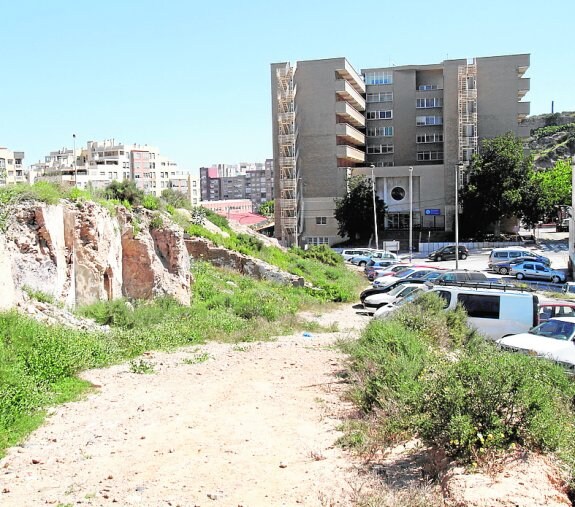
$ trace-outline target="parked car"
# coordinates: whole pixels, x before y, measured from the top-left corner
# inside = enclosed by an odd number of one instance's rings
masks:
[[[450,270],[438,274],[438,276],[432,278],[431,282],[436,284],[440,284],[443,282],[485,282],[488,280],[486,275],[480,271],[460,270]]]
[[[368,271],[367,274],[369,280],[372,281],[376,278],[382,276],[392,276],[396,273],[405,269],[409,268],[411,265],[404,263],[398,263],[385,268],[381,268]]]
[[[428,256],[428,258],[433,261],[437,261],[450,260],[455,259],[455,245],[448,245],[440,248],[432,252]],[[458,249],[459,253],[459,259],[466,259],[469,254],[468,250],[464,245],[459,245]]]
[[[519,257],[515,259],[511,259],[503,261],[493,262],[490,261],[488,264],[488,269],[494,272],[502,275],[506,275],[510,273],[512,267],[517,264],[526,261],[538,262],[550,267],[551,262],[550,259],[544,256],[533,254],[535,255],[525,256]]]
[[[363,290],[360,294],[360,300],[363,305],[365,299],[369,296],[376,294],[380,294],[389,292],[398,286],[410,283],[419,285],[425,283],[427,279],[424,278],[420,279],[402,279],[398,280],[392,284],[384,287],[375,287],[371,286]]]
[[[392,260],[374,259],[369,260],[364,269],[364,271],[368,279],[374,274],[374,272],[387,269],[398,265],[397,261]]]
[[[445,300],[445,309],[454,310],[459,303],[464,307],[468,315],[468,323],[488,338],[496,340],[508,335],[526,332],[538,323],[538,297],[532,292],[516,289],[512,289],[508,286],[501,286],[497,289],[497,284],[486,284],[488,288],[484,288],[472,283],[462,282],[456,286],[436,286],[429,292],[435,292]]]
[[[384,319],[388,317],[404,305],[409,303],[413,301],[425,292],[426,292],[423,288],[419,289],[420,288],[416,289],[408,295],[392,303],[389,303],[382,306],[375,311],[373,317],[375,319]]]
[[[526,248],[522,247],[512,246],[514,247],[507,247],[495,248],[490,252],[489,261],[490,264],[493,263],[517,259],[521,257],[531,257],[538,254]]]
[[[575,368],[575,317],[561,317],[559,318],[552,318],[544,322],[524,333],[508,336],[501,339],[497,342],[503,350],[515,351],[527,353],[533,353],[541,357],[555,361],[572,372]]]
[[[575,301],[564,301],[553,299],[541,301],[539,301],[539,321],[540,323],[555,317],[575,317]]]
[[[425,286],[421,284],[407,283],[398,285],[393,289],[385,293],[374,294],[366,298],[363,302],[364,309],[369,313],[373,313],[382,306],[393,303],[407,296],[416,290],[421,290],[425,288]]]
[[[566,274],[561,271],[551,269],[543,264],[530,261],[525,261],[511,266],[510,274],[520,280],[525,279],[543,280],[550,281],[553,283],[561,283],[566,281]]]
[[[353,257],[363,255],[368,255],[374,250],[367,248],[355,248],[353,249],[346,249],[342,250],[341,254],[345,261],[349,260]]]
[[[364,255],[358,255],[350,258],[348,261],[355,265],[362,266],[366,266],[370,260],[378,260],[394,262],[398,260],[398,256],[390,252],[384,251],[373,251],[369,253]]]
[[[396,281],[400,279],[421,279],[425,277],[429,273],[436,271],[432,268],[421,268],[411,267],[413,268],[408,268],[395,274],[395,276],[384,276],[377,278],[373,281],[373,287],[382,286],[386,286],[390,285]]]

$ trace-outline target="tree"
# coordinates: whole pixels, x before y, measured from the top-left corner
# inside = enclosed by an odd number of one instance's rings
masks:
[[[537,206],[533,208],[532,216],[532,220],[529,220],[530,226],[539,220],[556,215],[556,208],[559,206],[571,206],[572,191],[572,170],[569,161],[565,160],[558,160],[552,168],[535,171],[532,176],[531,183],[537,196],[536,202]],[[528,214],[528,210],[526,210],[526,218]]]
[[[339,199],[335,199],[335,208],[334,215],[338,223],[338,232],[342,237],[347,236],[353,239],[363,239],[367,240],[374,232],[374,216],[372,186],[371,181],[362,176],[354,176],[349,181],[349,190],[346,196]],[[376,196],[376,205],[378,224],[381,224],[386,212],[386,206],[383,200]]]
[[[182,193],[184,192],[177,191],[171,188],[167,188],[162,191],[161,196],[164,201],[175,208],[180,208],[191,209],[191,203],[186,194]]]
[[[490,225],[495,224],[497,231],[501,218],[514,216],[523,217],[527,206],[533,206],[536,199],[536,187],[530,184],[533,171],[533,165],[531,157],[524,154],[522,141],[511,132],[504,135],[483,141],[480,152],[472,160],[468,183],[462,194],[461,200],[463,207],[464,223],[468,232],[485,232]]]
[[[132,205],[140,205],[144,198],[144,192],[136,187],[136,183],[132,180],[124,180],[122,181],[113,181],[104,189],[105,196],[109,199],[116,199],[122,202],[125,201]]]
[[[259,213],[267,217],[270,217],[274,215],[275,204],[274,200],[270,200],[263,202],[259,207]]]

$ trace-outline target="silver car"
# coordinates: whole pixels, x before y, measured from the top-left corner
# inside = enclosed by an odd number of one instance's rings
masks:
[[[552,269],[544,265],[545,264],[529,261],[525,261],[511,266],[510,274],[518,279],[518,280],[527,279],[541,280],[550,281],[554,283],[561,283],[566,281],[566,275],[564,272]]]

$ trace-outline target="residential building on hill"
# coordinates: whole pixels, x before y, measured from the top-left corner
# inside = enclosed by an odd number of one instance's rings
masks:
[[[27,182],[27,176],[23,165],[24,155],[24,151],[13,151],[4,147],[0,147],[0,186],[22,182]]]
[[[374,177],[376,193],[388,206],[385,222],[379,226],[385,230],[403,230],[409,227],[410,209],[414,229],[452,231],[454,226],[455,194],[456,180],[459,187],[465,182],[465,170],[482,139],[498,136],[510,131],[522,137],[530,133],[518,124],[529,114],[529,103],[521,100],[530,88],[529,79],[523,77],[531,60],[528,54],[478,58],[447,60],[436,64],[367,68],[358,73],[345,58],[305,61],[294,63],[275,63],[271,65],[273,158],[274,168],[276,237],[285,245],[334,244],[344,239],[337,235],[337,223],[334,217],[335,199],[346,194],[348,177],[361,174]]]
[[[186,194],[193,202],[193,182],[195,180],[196,202],[199,202],[199,191],[198,179],[191,178],[189,173],[179,170],[177,163],[162,155],[156,147],[135,144],[129,145],[112,140],[88,141],[86,147],[74,148],[63,148],[46,156],[43,162],[39,162],[31,166],[36,180],[65,183],[83,188],[90,186],[94,188],[104,188],[113,181],[134,180],[138,188],[148,193],[159,196],[164,189],[172,188]]]

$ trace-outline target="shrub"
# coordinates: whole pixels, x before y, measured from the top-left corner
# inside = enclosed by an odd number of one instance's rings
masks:
[[[575,420],[571,405],[575,391],[575,387],[561,368],[549,362],[526,355],[501,352],[489,343],[474,342],[457,361],[449,362],[424,381],[420,409],[422,416],[419,426],[422,437],[426,442],[445,448],[450,455],[469,459],[489,448],[506,448],[513,444],[524,445],[532,449],[547,451],[568,450],[572,453],[575,434]]]
[[[143,198],[142,200],[142,204],[144,208],[151,210],[156,210],[160,209],[160,200],[155,196],[150,194],[146,194]]]
[[[140,205],[144,198],[144,192],[137,188],[135,181],[131,180],[123,180],[122,182],[114,181],[109,185],[106,188],[104,192],[105,197],[109,199],[116,199],[120,201],[127,201],[130,205],[135,206]]]
[[[333,266],[344,265],[343,257],[326,245],[319,245],[315,246],[312,246],[306,250],[295,248],[291,250],[302,257],[316,260],[326,265]]]
[[[159,213],[155,213],[150,222],[150,228],[153,229],[159,229],[163,227],[164,225],[164,221],[162,216]]]

